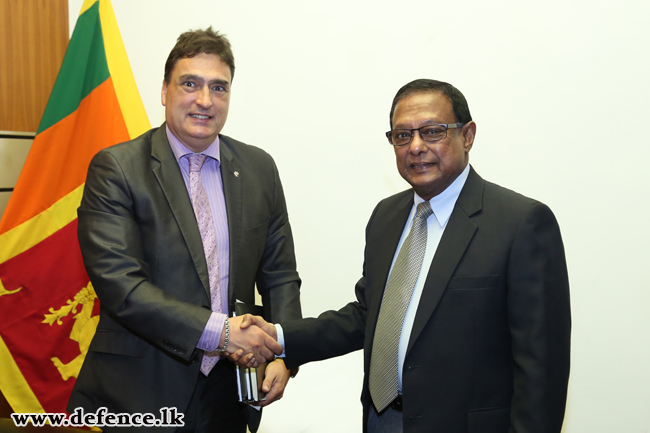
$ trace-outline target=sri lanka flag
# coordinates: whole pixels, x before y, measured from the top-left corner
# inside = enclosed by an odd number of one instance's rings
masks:
[[[103,148],[136,137],[150,128],[128,61],[111,4],[109,0],[86,0],[83,6],[30,152],[0,224],[0,389],[15,412],[63,412],[97,324],[99,303],[84,269],[76,234],[77,222],[76,210],[80,202],[88,166],[93,155]]]

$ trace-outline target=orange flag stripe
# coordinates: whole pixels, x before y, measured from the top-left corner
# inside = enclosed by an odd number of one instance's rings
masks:
[[[115,92],[111,77],[93,90],[81,103],[77,110],[36,137],[31,150],[3,219],[0,233],[6,232],[43,212],[84,183],[90,161],[98,151],[110,145],[128,140],[129,136]],[[63,148],[57,143],[84,143],[72,151],[69,146]]]

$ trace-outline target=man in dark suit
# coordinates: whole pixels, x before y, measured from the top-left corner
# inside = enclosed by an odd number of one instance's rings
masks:
[[[357,301],[310,319],[282,322],[278,327],[279,341],[284,340],[286,364],[293,366],[337,356],[363,348],[365,377],[363,386],[364,432],[514,433],[559,433],[563,422],[569,373],[570,335],[569,287],[563,245],[557,221],[548,206],[482,179],[468,162],[476,131],[464,96],[450,84],[432,80],[416,80],[401,88],[394,99],[390,115],[391,129],[386,135],[394,148],[399,173],[413,188],[380,201],[367,224],[363,276],[356,285]],[[275,336],[275,328],[256,318],[254,322]]]
[[[223,356],[221,351],[243,349],[254,354],[253,363],[262,363],[280,353],[282,347],[259,328],[239,329],[240,317],[227,319],[235,303],[255,304],[254,285],[261,295],[266,316],[278,321],[300,318],[299,279],[296,269],[293,242],[281,183],[273,159],[262,150],[219,134],[227,118],[235,62],[227,39],[211,29],[183,33],[167,59],[162,90],[167,122],[135,139],[101,151],[92,159],[80,208],[78,234],[85,265],[101,304],[99,324],[68,404],[68,412],[81,407],[87,414],[105,406],[110,413],[151,413],[158,416],[162,408],[174,408],[184,416],[185,425],[177,431],[210,431],[245,432],[247,416],[254,432],[260,415],[238,402],[234,365]],[[266,405],[280,398],[290,375],[281,359],[268,364],[264,385],[268,392]]]

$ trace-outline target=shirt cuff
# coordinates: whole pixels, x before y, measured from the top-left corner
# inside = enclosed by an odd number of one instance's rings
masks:
[[[227,317],[225,314],[212,312],[204,330],[197,344],[197,348],[209,352],[213,351],[217,349],[222,334],[225,321]]]
[[[284,358],[285,356],[285,346],[283,330],[280,324],[275,324],[277,335],[277,341],[282,347],[282,353],[276,357]]]

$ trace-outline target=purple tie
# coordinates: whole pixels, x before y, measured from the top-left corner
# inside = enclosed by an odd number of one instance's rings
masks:
[[[221,312],[221,295],[216,236],[211,208],[207,195],[202,183],[200,170],[208,155],[198,154],[189,154],[190,174],[190,192],[193,208],[197,221],[202,241],[208,269],[212,311],[217,312]],[[201,366],[201,372],[207,376],[215,365],[219,359],[220,353],[217,349],[211,352],[205,352]]]

